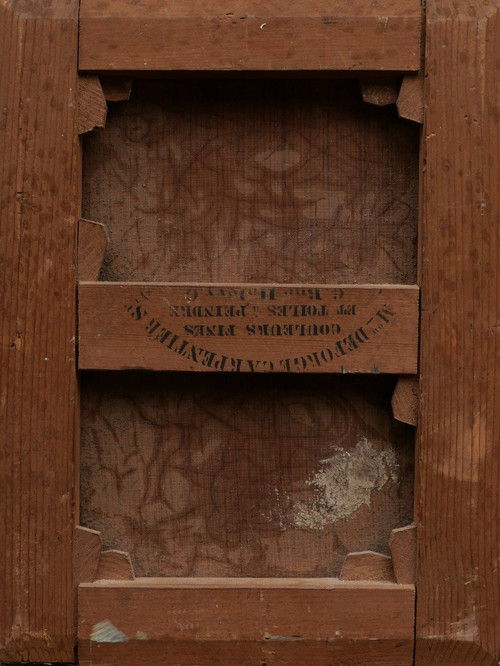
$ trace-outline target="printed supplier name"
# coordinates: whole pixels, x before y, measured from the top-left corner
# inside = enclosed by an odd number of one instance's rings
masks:
[[[363,324],[347,335],[337,339],[320,350],[276,361],[238,358],[212,351],[190,341],[164,326],[155,317],[151,317],[145,307],[136,298],[136,304],[123,306],[134,321],[143,323],[148,338],[155,341],[190,362],[204,366],[210,370],[232,372],[264,372],[268,371],[297,372],[323,367],[336,359],[340,359],[354,352],[380,332],[396,315],[385,304]],[[319,323],[295,324],[246,324],[244,329],[247,335],[290,336],[308,337],[333,335],[340,333],[340,326],[336,324]],[[249,305],[218,305],[214,306],[170,306],[170,317],[247,317]],[[280,305],[268,307],[279,308],[268,313],[277,316],[327,316],[328,312],[325,305],[313,306]],[[208,336],[213,335],[220,337],[235,335],[235,324],[218,324],[214,327],[206,327],[202,324],[194,326],[186,324],[183,332],[188,335]],[[317,308],[314,313],[307,308]],[[216,308],[209,311],[205,308]]]

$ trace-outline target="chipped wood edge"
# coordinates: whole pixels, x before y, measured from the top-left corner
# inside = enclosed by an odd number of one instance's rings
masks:
[[[107,104],[98,75],[85,75],[81,74],[78,78],[78,131],[79,135],[99,129],[104,129],[107,116]]]

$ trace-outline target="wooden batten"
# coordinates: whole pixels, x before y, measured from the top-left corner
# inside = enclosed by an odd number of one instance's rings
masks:
[[[325,372],[413,373],[417,367],[418,287],[407,286],[373,285],[364,286],[272,285],[222,285],[83,282],[79,289],[79,368],[84,369],[105,369],[136,368],[171,370],[265,372]]]
[[[79,590],[79,662],[86,666],[103,664],[130,665],[146,662],[152,666],[199,663],[208,664],[231,663],[252,664],[264,662],[270,664],[303,662],[317,666],[327,663],[397,665],[412,664],[414,587],[387,583],[352,583],[331,579],[225,579],[173,578],[167,579],[137,579],[131,582],[83,584]]]
[[[80,15],[80,43],[79,64],[82,71],[235,70],[373,70],[418,71],[420,63],[421,9],[419,0],[386,0],[376,4],[368,0],[353,4],[350,0],[341,0],[333,5],[323,0],[305,3],[301,0],[281,0],[273,2],[260,2],[257,6],[240,1],[229,6],[219,2],[207,3],[202,0],[195,0],[188,3],[153,0],[138,5],[131,0],[104,5],[98,0],[82,0]]]

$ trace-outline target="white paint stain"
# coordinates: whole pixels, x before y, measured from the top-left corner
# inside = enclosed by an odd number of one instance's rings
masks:
[[[263,513],[262,515],[268,522],[273,523],[277,522],[281,531],[285,531],[288,527],[287,510],[281,507],[290,505],[290,498],[285,490],[280,491],[278,488],[274,488],[274,493],[276,500],[276,509],[272,515],[265,516]]]
[[[475,619],[475,613],[458,621],[451,623],[451,627],[453,632],[454,637],[458,640],[469,641],[475,641],[479,640],[479,634]]]
[[[114,626],[109,620],[104,620],[97,623],[93,626],[90,638],[91,641],[99,643],[115,643],[128,642],[128,637]]]
[[[315,497],[308,500],[296,501],[293,507],[293,526],[303,528],[322,529],[327,525],[346,518],[353,514],[363,505],[370,506],[372,493],[380,489],[390,480],[397,481],[397,463],[394,451],[390,448],[378,452],[367,439],[363,437],[351,451],[337,448],[333,456],[320,462],[321,468],[305,483],[314,489]]]

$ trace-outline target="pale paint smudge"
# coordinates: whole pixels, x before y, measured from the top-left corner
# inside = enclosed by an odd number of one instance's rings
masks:
[[[303,528],[322,529],[327,525],[346,518],[353,514],[363,505],[370,506],[372,493],[380,489],[390,480],[394,482],[398,479],[397,470],[398,466],[393,449],[378,450],[364,437],[351,451],[340,449],[330,458],[320,461],[321,468],[305,483],[315,489],[315,498],[297,501],[293,507],[293,526]]]
[[[97,623],[93,626],[90,638],[91,641],[99,643],[115,643],[128,642],[128,637],[114,626],[109,620],[104,620]]]

